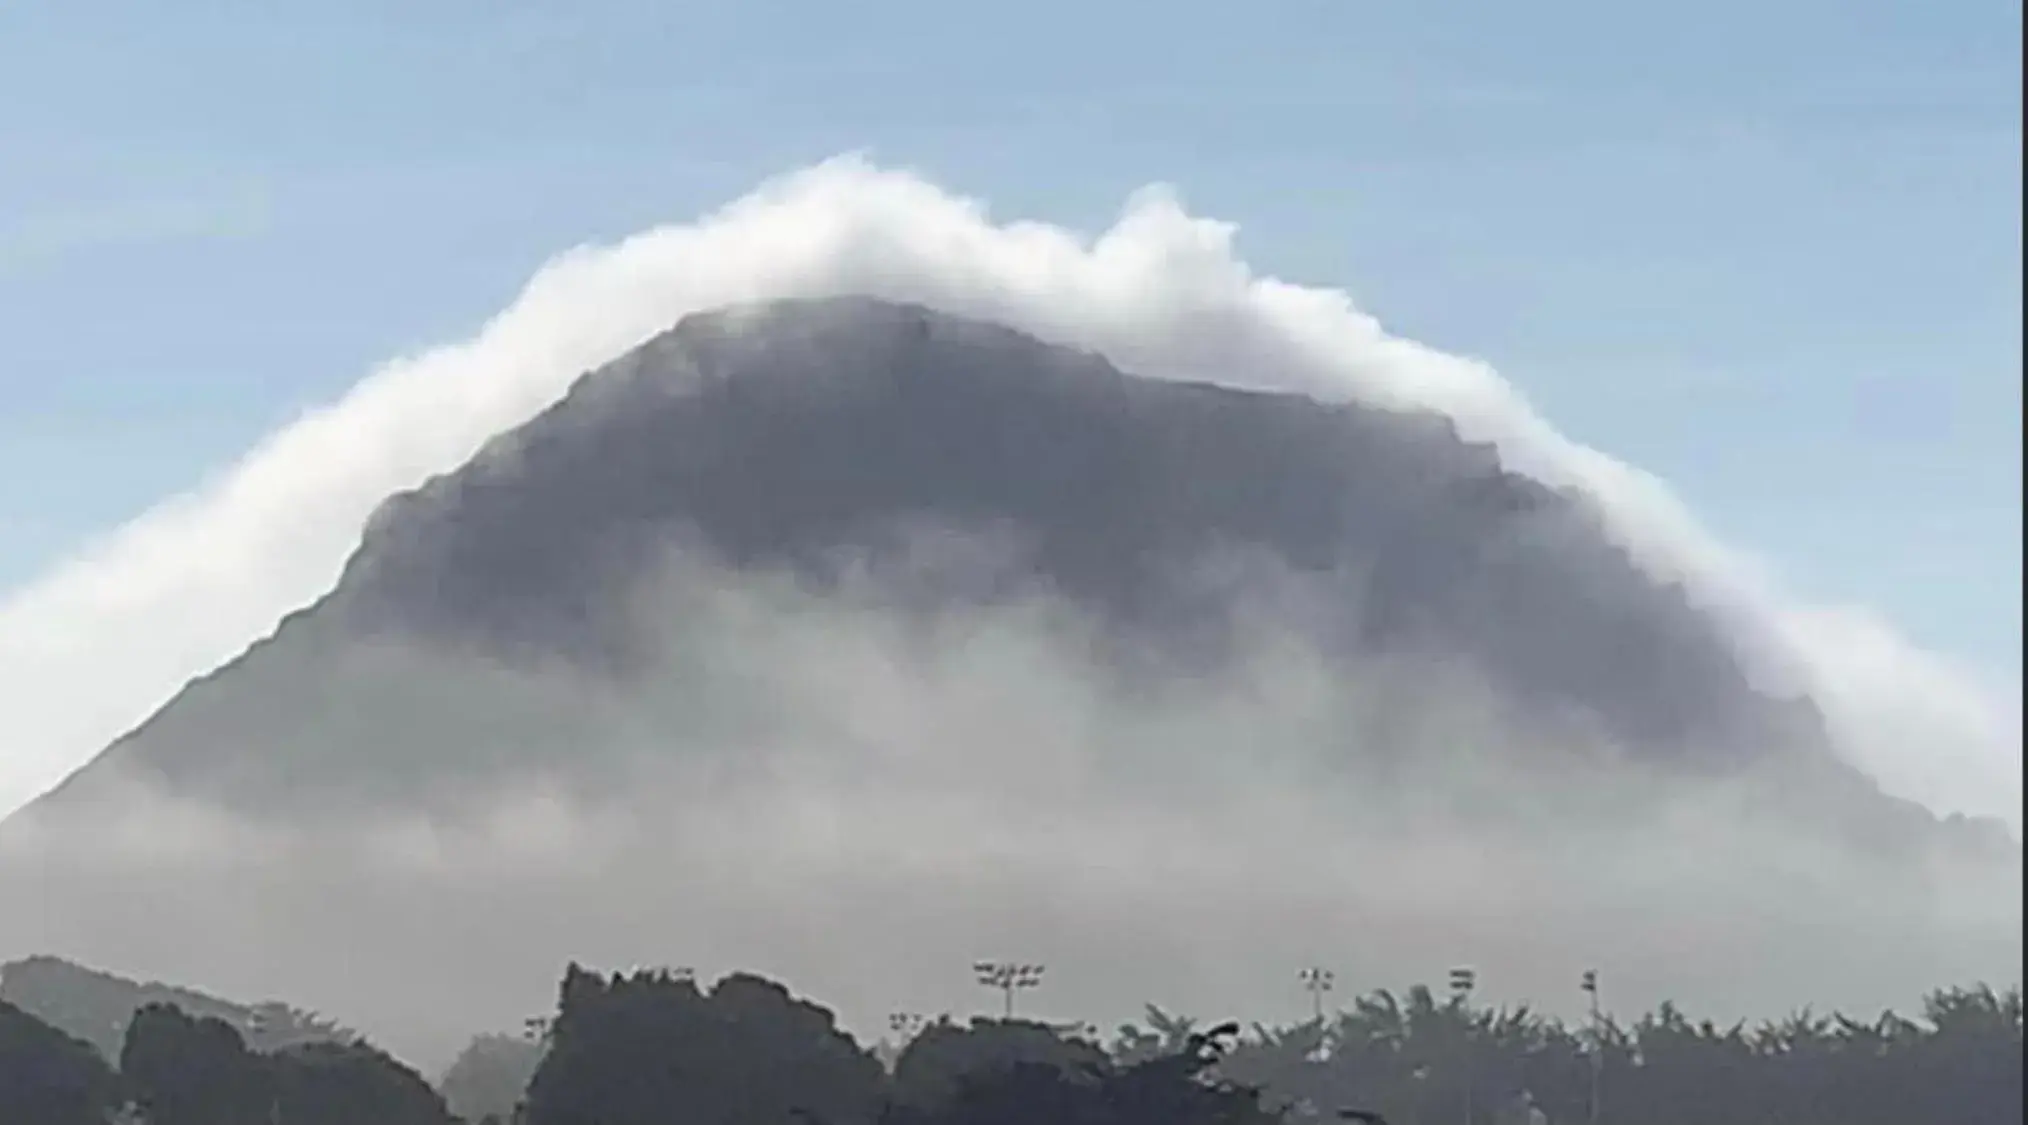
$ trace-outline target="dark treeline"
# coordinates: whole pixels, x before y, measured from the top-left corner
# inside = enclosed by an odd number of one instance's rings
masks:
[[[1250,1125],[1336,1118],[1347,1109],[1396,1125],[1607,1123],[1611,1125],[1996,1125],[2022,1122],[2022,1008],[2019,990],[1963,989],[1935,993],[1918,1019],[1888,1014],[1867,1022],[1806,1014],[1750,1028],[1693,1020],[1668,1005],[1629,1024],[1606,1019],[1573,1028],[1525,1011],[1483,1009],[1415,987],[1400,997],[1377,992],[1335,1015],[1287,1028],[1206,1027],[1156,1009],[1110,1036],[1019,1020],[894,1020],[904,1043],[865,1047],[842,1030],[830,1012],[763,978],[735,973],[708,987],[666,971],[603,976],[573,966],[563,979],[554,1016],[532,1024],[526,1037],[481,1037],[436,1089],[406,1066],[353,1036],[256,1051],[233,1023],[153,1003],[131,1019],[117,1059],[0,1002],[0,1121],[10,1125],[449,1125],[454,1104],[474,1122],[532,1125]]]
[[[1379,1109],[1395,1122],[1465,1121],[1469,1096],[1475,1120],[1528,1122],[1530,1105],[1548,1122],[1587,1122],[1596,1093],[1600,1121],[1620,1125],[1902,1125],[1915,1122],[1972,1124],[2022,1122],[2022,1000],[2018,988],[2001,993],[1981,987],[1935,992],[1915,1020],[1888,1012],[1868,1021],[1806,1013],[1755,1026],[1695,1020],[1669,1004],[1628,1024],[1608,1018],[1573,1029],[1523,1010],[1489,1010],[1438,999],[1426,988],[1364,998],[1336,1017],[1283,1030],[1259,1029],[1237,1047],[1221,1069],[1235,1079],[1264,1086],[1290,1101],[1328,1107],[1354,1103]],[[1187,1031],[1189,1024],[1150,1013],[1164,1043]]]

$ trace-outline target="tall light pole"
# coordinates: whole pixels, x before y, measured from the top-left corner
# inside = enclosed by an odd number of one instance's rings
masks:
[[[1300,971],[1298,977],[1306,991],[1310,994],[1312,1000],[1313,1018],[1321,1030],[1324,1019],[1323,1005],[1325,996],[1335,987],[1335,973],[1331,970],[1321,967],[1311,966]]]
[[[1589,1125],[1598,1125],[1602,1111],[1602,1074],[1604,1063],[1603,1025],[1601,1016],[1599,974],[1596,969],[1587,969],[1582,973],[1581,990],[1588,994],[1592,1045],[1588,1110]]]
[[[281,1092],[278,1080],[279,1072],[271,1066],[267,1070],[269,1089],[268,1119],[269,1125],[279,1125],[281,1114]],[[264,1038],[272,1026],[268,1014],[257,1009],[247,1015],[249,1038],[254,1039]],[[260,1047],[252,1047],[253,1050],[260,1051]]]
[[[1014,1014],[1014,998],[1018,991],[1039,987],[1046,968],[1042,965],[1005,962],[982,961],[974,963],[975,978],[980,985],[999,991],[1003,997],[1003,1018],[1011,1020]]]
[[[925,1025],[926,1019],[919,1014],[906,1012],[897,1012],[889,1015],[888,1020],[889,1029],[903,1045],[917,1036]]]
[[[1475,1080],[1474,1053],[1475,1043],[1473,1019],[1470,1009],[1471,994],[1476,986],[1476,972],[1468,966],[1450,970],[1449,985],[1454,1001],[1464,1019],[1464,1125],[1473,1125],[1475,1117],[1474,1106],[1474,1090]]]

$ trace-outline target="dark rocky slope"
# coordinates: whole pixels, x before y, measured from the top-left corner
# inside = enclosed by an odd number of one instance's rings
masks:
[[[1269,560],[1308,589],[1301,626],[1332,652],[1420,653],[1472,663],[1509,697],[1548,713],[1583,712],[1641,757],[1702,772],[1781,756],[1878,801],[1870,786],[1836,763],[1811,705],[1767,697],[1748,682],[1721,628],[1675,587],[1652,580],[1608,538],[1585,503],[1503,470],[1491,448],[1464,442],[1441,417],[1127,376],[1103,361],[999,327],[872,300],[790,302],[695,316],[579,382],[552,409],[491,443],[470,463],[382,506],[335,590],[233,664],[195,684],[73,782],[115,765],[135,766],[202,790],[332,778],[347,764],[288,762],[291,726],[315,712],[328,725],[372,725],[319,670],[334,654],[379,639],[511,661],[563,660],[621,678],[637,654],[627,593],[680,543],[733,568],[788,570],[816,589],[839,579],[843,558],[896,577],[883,588],[917,609],[1046,591],[1066,599],[1137,649],[1197,662],[1220,660],[1232,609],[1256,592],[1243,583],[1207,581],[1200,561],[1236,553]],[[975,530],[1010,548],[991,563],[925,568],[902,546],[921,528]]]

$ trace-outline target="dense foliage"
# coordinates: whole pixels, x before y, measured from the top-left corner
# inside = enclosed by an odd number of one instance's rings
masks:
[[[345,1040],[351,1032],[318,1015],[275,1002],[251,1005],[237,1004],[187,988],[158,982],[137,982],[43,955],[0,965],[0,1000],[8,1001],[70,1035],[90,1043],[109,1058],[119,1055],[132,1016],[151,1005],[174,1007],[191,1016],[215,1018],[239,1028],[250,1046],[267,1051],[302,1043]]]
[[[360,1042],[311,1041],[264,1053],[248,1049],[237,1028],[215,1017],[194,1018],[171,1006],[149,1005],[132,1017],[120,1057],[122,1092],[134,1119],[149,1125],[448,1125],[452,1118],[439,1095],[421,1076],[373,1047]]]
[[[119,1102],[118,1083],[109,1065],[91,1045],[48,1026],[10,1003],[0,1000],[0,1122],[40,1125],[98,1125]]]
[[[1692,1019],[1670,1004],[1628,1025],[1605,1019],[1597,1026],[1572,1029],[1523,1011],[1490,1011],[1437,1000],[1426,988],[1363,998],[1334,1019],[1279,1031],[1257,1030],[1223,1065],[1227,1073],[1274,1090],[1283,1103],[1331,1106],[1352,1102],[1378,1109],[1397,1122],[1464,1120],[1468,1097],[1482,1120],[1526,1120],[1524,1105],[1533,1104],[1549,1122],[1587,1122],[1594,1091],[1600,1102],[1599,1121],[1619,1125],[1903,1125],[1913,1122],[1995,1125],[2022,1122],[2022,999],[2018,989],[2000,993],[1984,987],[1934,993],[1919,1020],[1887,1013],[1869,1021],[1804,1013],[1756,1027]]]
[[[1605,1125],[2010,1125],[2021,1122],[2023,1024],[2019,990],[1953,989],[1932,995],[1919,1019],[1886,1014],[1871,1022],[1806,1014],[1752,1028],[1693,1020],[1670,1005],[1626,1025],[1606,1019],[1574,1029],[1524,1011],[1484,1010],[1416,987],[1400,997],[1376,992],[1334,1016],[1287,1028],[1207,1028],[1154,1008],[1101,1045],[1093,1031],[1014,1020],[897,1022],[907,1041],[878,1054],[839,1029],[831,1013],[762,978],[736,973],[709,987],[664,971],[605,977],[574,966],[564,976],[554,1017],[532,1023],[526,1037],[484,1036],[446,1073],[442,1095],[401,1063],[353,1037],[254,1050],[232,1023],[157,1003],[130,1015],[116,1068],[90,1045],[0,1002],[0,1123],[21,1125],[450,1125],[450,1097],[467,1120],[526,1125],[1251,1125],[1337,1118],[1348,1109],[1395,1125],[1601,1122]]]

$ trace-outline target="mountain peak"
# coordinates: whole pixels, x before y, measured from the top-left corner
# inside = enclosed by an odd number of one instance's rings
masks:
[[[1375,957],[1420,964],[1432,948],[1525,948],[1556,975],[1573,947],[1647,964],[1658,979],[1728,980],[1748,947],[1790,976],[1869,981],[1924,941],[1969,965],[2018,963],[2018,853],[1889,797],[1835,754],[1813,706],[1757,691],[1721,622],[1635,564],[1586,501],[1514,472],[1439,416],[1132,375],[1105,360],[1001,327],[877,301],[760,304],[692,317],[579,380],[550,408],[379,512],[332,590],[229,665],[194,683],[19,821],[27,898],[62,877],[86,886],[30,918],[95,961],[123,940],[213,963],[199,978],[262,995],[261,951],[338,935],[318,1004],[378,981],[382,1011],[427,1026],[462,973],[499,980],[510,956],[552,956],[565,934],[603,932],[709,964],[765,944],[785,956],[963,960],[983,933],[1047,949],[1067,923],[1103,942],[1106,971],[1150,958],[1194,980],[1209,942],[1273,916],[1276,933],[1358,932]],[[180,936],[150,930],[174,900]],[[407,927],[398,943],[358,917]]]
[[[1605,534],[1588,504],[1504,468],[1492,448],[1463,441],[1445,417],[1126,375],[1105,360],[999,326],[872,298],[774,301],[693,315],[610,364],[584,375],[548,411],[488,443],[469,463],[381,506],[332,594],[277,633],[298,650],[376,639],[624,675],[641,641],[631,592],[663,570],[674,548],[731,571],[784,574],[821,591],[852,573],[880,575],[899,605],[935,607],[1042,596],[1070,605],[1133,651],[1166,653],[1185,669],[1224,659],[1235,620],[1273,598],[1212,561],[1262,559],[1305,607],[1285,623],[1325,651],[1394,653],[1469,664],[1525,709],[1586,716],[1639,755],[1702,769],[1791,754],[1829,761],[1820,720],[1808,702],[1768,699],[1749,683],[1723,630],[1672,586],[1649,578]],[[179,698],[108,756],[149,762],[161,772],[245,773],[259,759],[224,766],[212,722],[176,721],[212,709]],[[913,548],[923,530],[993,544],[929,573]],[[192,691],[212,698],[263,662],[261,647]]]

